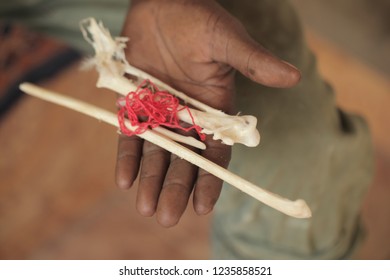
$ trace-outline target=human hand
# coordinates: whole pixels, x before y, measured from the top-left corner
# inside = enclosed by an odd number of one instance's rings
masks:
[[[214,1],[210,0],[133,0],[123,30],[123,35],[130,38],[129,45],[126,54],[130,63],[169,84],[173,87],[202,102],[230,114],[234,113],[234,75],[236,69],[255,82],[274,87],[289,87],[294,85],[300,80],[300,72],[294,67],[278,59],[249,37],[243,26]],[[139,173],[139,179],[136,206],[141,215],[150,216],[156,214],[158,222],[167,227],[176,225],[186,208],[190,196],[193,192],[193,204],[195,212],[200,215],[209,213],[218,199],[222,186],[222,181],[212,175],[152,144],[137,137],[128,137],[123,135],[119,137],[116,173],[116,181],[119,187],[125,189],[130,188]],[[230,159],[231,148],[207,136],[206,143],[207,149],[201,152],[202,156],[226,168]]]

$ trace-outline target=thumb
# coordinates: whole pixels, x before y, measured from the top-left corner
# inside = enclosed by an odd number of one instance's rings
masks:
[[[213,48],[214,59],[220,62],[225,63],[236,69],[255,82],[262,84],[266,86],[285,88],[295,86],[299,81],[301,76],[299,70],[289,63],[278,58],[250,37],[242,25],[226,28],[220,32],[215,37]]]

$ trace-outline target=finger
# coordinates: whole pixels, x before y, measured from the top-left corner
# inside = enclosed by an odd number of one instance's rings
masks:
[[[158,200],[170,159],[170,154],[163,149],[145,140],[143,148],[143,158],[141,168],[136,202],[136,206],[139,213],[144,216],[151,216],[155,213]]]
[[[116,168],[115,176],[116,178],[116,183],[119,188],[126,189],[130,188],[137,176],[139,168],[141,156],[142,139],[138,137],[134,136],[129,137],[124,135],[120,135],[118,139],[118,146]]]
[[[226,23],[221,20],[215,24],[213,52],[215,60],[228,64],[242,73],[242,74],[256,82],[267,86],[284,88],[293,86],[299,82],[300,78],[300,73],[298,69],[287,62],[280,59],[275,56],[250,37],[243,26],[236,20]],[[226,28],[226,24],[229,24],[230,28]]]
[[[157,219],[160,224],[166,227],[170,227],[176,225],[180,219],[186,208],[193,188],[197,173],[197,167],[174,155],[172,155],[171,163],[167,173],[158,203],[157,215]]]
[[[213,208],[215,204],[219,197],[222,187],[223,181],[213,175],[202,169],[199,169],[198,177],[194,191],[193,202],[195,212],[199,215],[204,215],[210,212]],[[213,140],[208,140],[207,149],[202,152],[202,156],[208,159],[225,168],[227,168],[231,157],[231,147],[229,146]]]

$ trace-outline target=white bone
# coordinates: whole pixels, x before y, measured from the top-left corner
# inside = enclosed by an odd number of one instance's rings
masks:
[[[273,208],[281,212],[296,218],[307,218],[311,217],[311,210],[304,201],[300,199],[292,201],[265,190],[249,182],[235,174],[214,163],[198,154],[186,148],[166,137],[160,135],[152,130],[147,130],[138,136],[165,149],[170,152],[205,170],[256,199]],[[22,83],[19,88],[24,92],[47,101],[60,105],[105,122],[113,126],[118,127],[117,115],[98,107],[39,87],[29,83]],[[127,126],[131,129],[131,125],[127,119]]]
[[[204,112],[194,109],[190,109],[190,112],[193,117],[196,124],[203,128],[202,132],[206,134],[213,134],[213,140],[221,140],[224,144],[231,145],[235,143],[240,143],[252,147],[257,146],[260,141],[260,134],[256,128],[257,120],[254,116],[231,116],[191,98],[141,70],[130,65],[126,59],[124,51],[128,39],[123,37],[112,38],[108,30],[104,28],[101,23],[98,24],[92,17],[81,22],[80,26],[85,39],[95,48],[95,57],[90,59],[86,64],[88,66],[95,66],[100,75],[96,86],[108,88],[122,95],[126,95],[131,91],[136,90],[137,86],[134,82],[124,77],[126,73],[142,79],[148,79],[154,83],[159,88],[164,89],[182,99],[185,103],[190,104]],[[187,123],[192,123],[192,119],[187,110],[183,110],[178,113],[178,118]]]

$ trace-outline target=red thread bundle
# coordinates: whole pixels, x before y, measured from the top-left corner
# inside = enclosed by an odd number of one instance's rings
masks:
[[[180,129],[187,132],[191,130],[195,130],[199,136],[201,140],[205,140],[205,135],[201,132],[202,128],[194,123],[194,120],[188,107],[189,106],[180,106],[178,98],[174,96],[166,91],[160,91],[153,83],[148,80],[144,80],[138,87],[136,91],[130,93],[125,97],[118,99],[118,104],[119,108],[118,115],[118,120],[121,132],[126,135],[130,136],[142,133],[149,128],[153,128],[161,125],[169,128]],[[187,110],[193,122],[189,127],[183,127],[180,123],[177,113],[182,110]],[[126,116],[132,126],[136,127],[134,130],[127,127],[125,122]]]

